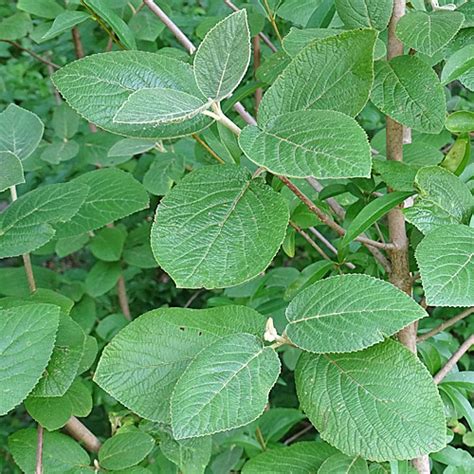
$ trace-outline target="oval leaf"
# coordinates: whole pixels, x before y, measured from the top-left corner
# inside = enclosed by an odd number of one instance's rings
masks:
[[[158,206],[151,235],[152,250],[158,263],[173,279],[178,287],[195,288],[215,288],[233,286],[251,279],[268,267],[283,241],[289,217],[287,205],[281,196],[258,179],[252,179],[247,171],[237,166],[223,165],[200,168],[190,173],[169,192]]]
[[[407,348],[389,338],[384,342],[359,352],[344,354],[318,354],[302,353],[295,373],[298,396],[303,409],[319,432],[322,438],[349,456],[361,456],[366,459],[377,461],[412,459],[421,455],[440,450],[446,443],[444,409],[439,395],[431,376],[423,364]]]
[[[289,322],[285,330],[288,337],[294,344],[303,349],[314,353],[351,352],[366,348],[383,340],[411,323],[427,316],[426,312],[411,298],[390,283],[362,274],[336,276],[319,281],[301,292],[292,300],[286,311],[286,317]]]
[[[330,457],[323,463],[318,471],[318,474],[369,474],[368,466],[366,461],[359,457],[350,457],[340,453],[338,453]]]
[[[188,366],[175,386],[171,400],[171,423],[174,437],[176,440],[208,435],[246,425],[258,418],[263,412],[268,401],[268,395],[280,374],[280,364],[278,356],[273,348],[264,346],[255,336],[248,334],[239,334],[223,338],[204,349]]]
[[[335,0],[336,9],[339,16],[347,28],[356,28],[367,27],[382,31],[386,29],[392,13],[393,5],[393,0]]]

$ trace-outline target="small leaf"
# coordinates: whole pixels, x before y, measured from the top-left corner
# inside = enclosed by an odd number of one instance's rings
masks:
[[[129,431],[120,432],[105,441],[99,451],[98,457],[101,467],[110,470],[119,470],[131,467],[139,463],[148,455],[155,445],[154,439],[148,434],[137,429]]]
[[[375,80],[371,98],[374,104],[383,112],[400,123],[421,132],[430,133],[438,133],[443,130],[446,110],[446,103],[443,89],[435,72],[422,60],[414,56],[398,56],[389,61],[376,61],[375,66]]]
[[[349,456],[361,456],[372,461],[383,461],[401,459],[410,459],[439,450],[446,445],[444,412],[442,402],[431,376],[425,367],[409,350],[390,339],[362,351],[344,354],[318,354],[302,353],[295,372],[297,391],[301,406],[320,434],[322,438]]]
[[[205,110],[211,105],[205,102],[204,98],[194,96],[185,92],[172,89],[160,88],[154,88],[152,89],[143,89],[133,92],[118,110],[113,119],[114,123],[135,124],[152,124],[156,126],[182,122],[191,119]]]
[[[18,12],[13,15],[3,19],[0,23],[0,39],[12,41],[20,39],[24,37],[33,29],[33,25],[32,21],[30,17],[27,13],[22,12]]]
[[[59,310],[57,306],[42,304],[28,305],[14,307],[0,311],[0,415],[4,415],[23,401],[35,386],[42,374],[51,356],[59,322]]]
[[[364,207],[350,223],[342,240],[342,245],[347,245],[365,231],[372,226],[375,222],[392,209],[401,203],[414,193],[410,192],[392,192],[380,197],[376,198]]]
[[[25,407],[31,417],[49,431],[54,431],[64,426],[72,415],[72,405],[70,399],[65,395],[61,397],[28,397],[25,401]]]
[[[230,15],[213,27],[207,34],[196,52],[194,62],[194,71],[196,82],[204,97],[218,101],[230,95],[237,87],[241,81],[248,67],[251,53],[250,44],[250,35],[246,10],[242,9]]]
[[[43,18],[52,19],[64,11],[62,7],[54,0],[19,0],[17,4],[17,8],[26,12]]]
[[[312,176],[320,178],[365,177],[370,176],[371,162],[370,148],[364,131],[355,120],[341,113],[332,111],[307,110],[290,113],[276,117],[268,122],[261,130],[255,126],[247,126],[240,135],[239,143],[246,156],[256,164],[264,167],[274,173],[292,177],[307,177]],[[342,142],[340,136],[346,137]]]
[[[427,316],[426,312],[411,298],[390,283],[360,274],[336,276],[319,281],[302,291],[291,301],[286,311],[286,317],[289,322],[285,330],[288,337],[294,344],[304,350],[317,353],[348,352],[357,351],[382,341],[411,323]]]
[[[19,159],[16,155],[8,151],[2,151],[0,154],[0,167],[1,171],[0,180],[0,193],[11,187],[25,182],[24,177],[23,165]]]
[[[49,40],[56,37],[81,23],[90,18],[90,15],[84,12],[76,11],[66,11],[56,16],[53,23],[50,28],[41,38],[41,42]]]
[[[184,370],[198,353],[210,344],[225,336],[244,332],[261,336],[265,329],[265,318],[255,311],[244,306],[224,306],[217,308],[198,310],[175,308],[165,308],[152,311],[140,316],[121,331],[104,350],[96,371],[94,379],[96,383],[121,403],[144,418],[165,423],[170,423],[169,402],[174,386]]]
[[[120,262],[111,262],[97,261],[88,273],[85,282],[87,292],[90,296],[97,297],[103,295],[112,289],[116,284],[121,274],[121,267]]]
[[[267,91],[259,107],[258,120],[259,125],[263,127],[276,115],[284,115],[290,112],[312,109],[335,110],[351,116],[357,115],[367,102],[373,82],[373,56],[376,34],[374,30],[365,29],[345,32],[335,36],[316,41],[310,44],[301,51]]]
[[[286,203],[280,195],[276,193],[259,179],[252,179],[249,173],[240,167],[229,165],[201,167],[187,175],[162,200],[158,206],[151,235],[151,244],[156,260],[173,279],[179,287],[194,288],[213,288],[233,286],[251,279],[267,268],[283,241],[289,217]]]
[[[350,457],[341,453],[337,453],[330,457],[323,463],[318,471],[321,474],[369,474],[368,466],[366,461],[359,457]]]
[[[474,130],[474,112],[468,111],[458,111],[449,115],[446,119],[446,127],[450,132],[455,133],[468,133]]]
[[[92,253],[97,259],[108,262],[114,262],[120,260],[127,235],[126,231],[122,228],[118,227],[106,227],[97,232],[92,239],[89,246]]]
[[[473,201],[469,188],[457,177],[448,171],[440,167],[424,167],[418,171],[415,179],[415,183],[419,193],[413,206],[403,210],[408,221],[413,224],[424,234],[429,232],[437,227],[450,224],[455,224],[468,223],[471,216]]]
[[[171,399],[171,422],[174,438],[178,440],[203,436],[244,426],[258,418],[263,412],[268,401],[268,395],[280,374],[280,361],[273,348],[264,346],[256,337],[249,334],[238,334],[223,338],[207,347],[189,364],[175,386]]]
[[[414,192],[414,182],[416,174],[419,168],[415,166],[402,162],[398,161],[375,158],[373,162],[373,170],[377,173],[379,173],[383,181],[391,188],[396,191]]]
[[[409,12],[398,21],[396,29],[396,34],[405,45],[429,56],[432,56],[451,41],[462,26],[464,20],[464,16],[458,12],[442,10],[427,12],[418,10]]]
[[[380,31],[385,30],[389,22],[392,13],[393,5],[392,0],[336,0],[335,3],[337,13],[347,28],[360,28],[364,27],[373,28]]]
[[[111,157],[132,156],[137,154],[141,154],[153,149],[156,144],[156,140],[144,139],[125,138],[115,143],[108,151],[107,155]]]
[[[460,176],[465,169],[469,162],[471,154],[471,141],[468,133],[464,133],[459,135],[449,151],[440,165],[442,167],[450,171],[457,176]]]
[[[321,28],[310,28],[300,29],[292,27],[287,35],[283,38],[283,48],[290,57],[294,57],[304,48],[314,41],[319,40],[340,34],[343,31],[339,29]]]
[[[436,228],[426,236],[417,247],[415,255],[418,263],[427,302],[431,306],[457,306],[468,307],[474,305],[474,266],[473,262],[474,236],[474,229],[463,225],[447,225]]]
[[[474,68],[474,44],[470,44],[455,52],[447,58],[447,59],[441,74],[441,81],[443,85],[447,84],[463,76]]]
[[[61,105],[54,109],[52,121],[52,125],[55,133],[59,138],[68,140],[72,138],[77,132],[79,127],[80,119],[79,115],[66,104],[62,103]]]

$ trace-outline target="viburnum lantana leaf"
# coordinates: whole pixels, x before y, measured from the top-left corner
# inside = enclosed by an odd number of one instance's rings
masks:
[[[393,0],[336,0],[335,3],[337,13],[347,28],[356,28],[367,27],[382,31],[386,29],[391,16],[393,8]]]
[[[178,379],[189,364],[201,350],[224,336],[241,333],[261,335],[265,332],[265,318],[254,310],[243,306],[226,306],[216,308],[199,310],[175,308],[165,308],[152,311],[141,316],[118,333],[104,350],[96,371],[94,379],[96,383],[121,403],[144,418],[170,424],[170,410],[169,405],[172,391]]]
[[[307,351],[319,353],[342,352],[352,352],[368,347],[381,341],[413,322],[427,316],[426,312],[411,298],[390,283],[362,274],[336,276],[319,281],[301,292],[292,300],[286,311],[286,317],[289,322],[285,330],[288,337],[295,345]]]
[[[441,74],[441,81],[444,85],[470,73],[474,67],[474,44],[468,44],[468,45],[455,52],[447,58]]]
[[[263,412],[268,401],[268,396],[280,373],[280,364],[278,356],[273,348],[266,346],[256,337],[250,334],[238,334],[225,337],[215,342],[199,353],[187,367],[175,386],[171,399],[171,424],[174,438],[178,440],[208,435],[246,425],[258,418]]]
[[[337,453],[327,459],[321,466],[318,472],[329,474],[369,474],[369,469],[366,461],[360,457],[357,456],[353,457],[347,456],[341,453]]]
[[[243,168],[231,165],[217,165],[197,169],[186,176],[162,199],[157,209],[151,236],[151,245],[157,262],[173,279],[178,287],[195,288],[215,288],[233,286],[251,279],[268,267],[283,241],[289,217],[286,202],[260,179],[252,179],[250,173]]]
[[[290,57],[294,57],[305,47],[314,41],[319,40],[340,34],[344,31],[340,29],[322,28],[310,28],[300,29],[292,27],[287,35],[283,39],[282,45],[284,50]]]
[[[200,114],[191,119],[178,123],[164,124],[158,127],[154,124],[128,124],[114,122],[114,118],[119,110],[131,95],[136,91],[145,89],[164,88],[186,93],[196,97],[202,96],[197,86],[191,66],[166,55],[139,51],[120,51],[93,55],[67,65],[54,74],[53,81],[70,106],[86,119],[111,132],[131,137],[160,139],[190,135],[208,126],[213,119]]]
[[[312,109],[327,109],[342,112],[351,116],[357,115],[367,102],[373,82],[373,59],[374,47],[377,34],[373,29],[363,29],[344,32],[339,35],[327,38],[311,43],[301,51],[267,91],[259,107],[258,120],[259,124],[262,128],[276,115],[283,115],[291,112]]]
[[[474,228],[458,224],[460,225],[448,225],[437,227],[425,236],[418,246],[415,253],[421,276],[427,302],[431,306],[474,306]]]
[[[464,21],[464,17],[461,13],[453,11],[442,10],[427,12],[419,10],[409,12],[398,21],[396,29],[396,34],[404,44],[406,46],[429,56],[432,56],[452,40],[461,27]]]
[[[418,171],[415,181],[419,194],[413,206],[404,210],[405,215],[407,220],[416,226],[419,230],[425,234],[437,227],[449,224],[459,224],[468,222],[471,216],[473,204],[473,199],[468,187],[456,176],[450,172],[440,167],[424,167]]]
[[[360,456],[366,459],[377,461],[408,459],[439,450],[446,445],[446,432],[444,411],[440,396],[429,372],[413,353],[397,342],[390,339],[362,351],[343,354],[317,354],[303,353],[299,360],[295,373],[298,396],[301,406],[319,432],[322,438],[349,456]]]
[[[239,143],[246,156],[258,165],[262,166],[274,173],[292,177],[307,177],[312,176],[320,178],[364,177],[370,176],[371,162],[370,148],[364,131],[355,120],[341,113],[332,111],[306,110],[278,116],[271,120],[261,129],[255,126],[247,126],[239,136]],[[344,135],[344,142],[339,138]]]
[[[59,322],[59,308],[53,305],[45,304],[27,304],[27,305],[8,308],[0,311],[0,415],[4,415],[23,401],[35,386],[47,365],[52,353]]]
[[[8,151],[0,151],[0,168],[2,172],[0,176],[0,193],[11,187],[25,182],[24,177],[23,165],[18,157],[14,154]]]
[[[249,64],[251,54],[250,41],[250,32],[248,27],[246,10],[242,9],[230,15],[213,27],[207,34],[195,54],[194,63],[194,71],[196,82],[204,97],[218,101],[230,95],[237,87],[245,74]]]
[[[395,120],[418,131],[426,133],[439,133],[443,129],[446,111],[446,102],[443,89],[435,72],[422,60],[414,56],[397,56],[389,61],[376,61],[375,66],[375,80],[371,95],[371,99],[378,108]],[[400,104],[405,104],[401,108]]]

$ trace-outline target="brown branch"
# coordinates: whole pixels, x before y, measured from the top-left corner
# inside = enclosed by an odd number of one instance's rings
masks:
[[[73,415],[68,421],[64,427],[68,434],[75,439],[80,442],[82,442],[86,449],[91,452],[96,452],[101,448],[101,443],[99,439],[84,425],[75,417]]]
[[[333,254],[337,255],[338,253],[337,249],[335,248],[329,240],[325,238],[323,234],[320,233],[317,229],[313,227],[309,227],[310,232],[319,240],[326,245],[326,246]],[[349,269],[354,270],[356,267],[353,263],[349,262],[345,262],[344,265],[348,267]]]
[[[192,136],[194,140],[200,144],[210,155],[220,163],[224,165],[225,161],[215,153],[209,145],[202,139],[197,134],[193,134]]]
[[[445,321],[438,326],[427,332],[421,335],[417,338],[417,342],[422,342],[432,337],[450,327],[454,325],[458,322],[465,318],[474,313],[474,306],[463,311],[449,320]]]
[[[42,426],[38,423],[37,430],[37,440],[36,457],[35,474],[43,474],[42,462],[43,456],[43,438],[44,430]]]
[[[312,247],[326,260],[331,261],[331,259],[314,241],[310,236],[295,223],[291,221],[289,221],[290,226],[294,228],[311,246]]]
[[[128,300],[126,289],[125,280],[123,274],[119,278],[117,284],[117,291],[120,307],[122,312],[127,320],[132,320],[131,316]]]
[[[20,45],[20,44],[14,41],[0,39],[0,41],[8,43],[14,46],[20,50],[25,52],[40,62],[55,69],[59,69],[61,67],[60,66],[44,58],[37,54],[33,51]]]
[[[260,39],[258,35],[252,39],[253,45],[253,60],[254,78],[256,78],[256,73],[261,64],[261,60]],[[257,113],[263,94],[263,89],[260,87],[255,90],[254,100],[255,98],[255,113]]]
[[[474,343],[474,333],[465,341],[451,357],[447,362],[443,368],[435,375],[433,379],[436,384],[439,384],[454,367],[461,358],[470,348]]]
[[[305,427],[284,441],[284,445],[288,445],[295,441],[305,434],[313,429],[313,425],[308,423]]]

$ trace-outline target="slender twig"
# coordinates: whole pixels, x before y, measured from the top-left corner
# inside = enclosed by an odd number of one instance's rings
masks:
[[[255,432],[257,441],[258,441],[263,451],[265,451],[267,447],[266,444],[263,434],[259,426],[257,426]]]
[[[38,423],[37,430],[37,440],[36,457],[35,474],[43,474],[42,462],[43,456],[43,436],[44,430],[42,426]]]
[[[443,323],[429,331],[421,335],[417,338],[417,342],[422,342],[432,337],[450,327],[454,325],[458,322],[465,318],[474,313],[474,306],[463,311],[449,320],[443,322]]]
[[[439,384],[454,367],[461,358],[471,347],[474,343],[474,334],[467,339],[451,357],[439,372],[433,378],[435,383]]]
[[[77,441],[82,442],[86,449],[91,452],[96,452],[101,448],[101,443],[99,439],[84,425],[75,417],[73,415],[66,424],[64,428],[70,436],[77,440]]]
[[[319,240],[326,245],[326,246],[333,254],[337,255],[338,253],[337,249],[332,244],[328,239],[315,228],[313,227],[309,227],[310,232]],[[356,267],[353,263],[349,262],[345,262],[344,265],[348,267],[349,269],[354,270]]]
[[[117,284],[117,292],[119,300],[120,307],[122,312],[127,320],[132,320],[131,316],[128,300],[126,289],[125,280],[123,274],[119,278]]]
[[[280,43],[282,42],[282,38],[275,19],[275,15],[272,11],[268,2],[268,0],[263,0],[263,3],[269,20],[275,32]]]
[[[277,48],[276,48],[268,37],[262,32],[261,31],[258,35],[263,42],[269,47],[272,52],[277,52]],[[239,11],[239,8],[229,0],[224,0],[224,3],[230,8],[234,11]]]
[[[220,157],[215,152],[199,135],[195,134],[192,135],[192,136],[194,140],[200,144],[209,154],[221,164],[225,163],[225,161]]]
[[[339,219],[343,220],[345,217],[345,211],[343,207],[333,198],[329,198],[325,200]],[[311,187],[319,193],[323,190],[323,186],[315,177],[309,177],[305,179]]]
[[[8,43],[25,52],[40,62],[55,69],[59,69],[61,67],[60,66],[52,62],[47,59],[42,57],[31,50],[22,46],[18,43],[14,41],[0,39],[0,41]]]
[[[331,259],[314,241],[308,234],[295,223],[291,221],[289,223],[291,227],[293,227],[311,246],[312,247],[321,255],[323,259],[330,261],[331,261]]]
[[[204,290],[202,289],[199,290],[193,293],[186,303],[185,302],[184,308],[188,308],[194,302],[196,298],[202,294]]]
[[[79,29],[77,27],[73,27],[71,31],[72,36],[73,40],[74,48],[76,56],[79,59],[83,58],[85,55],[83,47],[81,40]]]
[[[313,425],[309,424],[308,425],[284,441],[284,445],[288,445],[295,441],[305,434],[313,429]]]
[[[253,45],[253,60],[254,78],[256,78],[256,74],[259,67],[260,67],[261,60],[260,39],[258,35],[252,39]],[[263,90],[260,86],[255,91],[254,97],[255,101],[255,113],[257,113],[261,100],[262,100]]]

